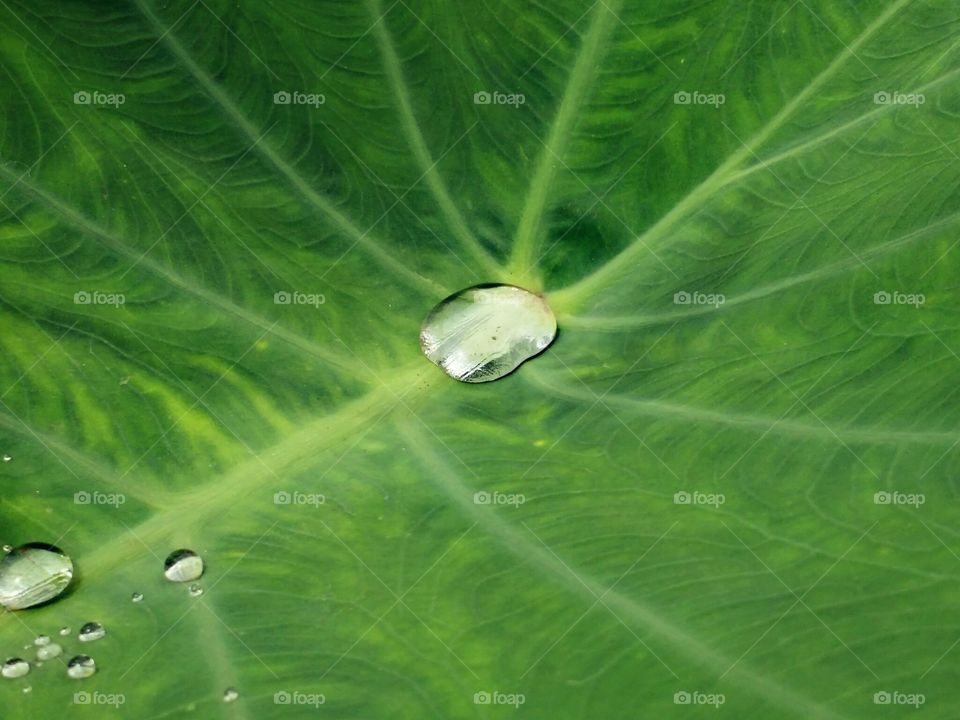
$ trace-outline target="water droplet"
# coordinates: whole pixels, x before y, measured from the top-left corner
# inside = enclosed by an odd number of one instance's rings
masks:
[[[27,608],[52,600],[61,594],[69,585],[73,576],[73,563],[60,549],[52,545],[40,543],[30,543],[13,549],[0,560],[0,604],[12,610]]]
[[[143,594],[139,592],[134,592],[131,596],[131,601],[135,603],[140,603],[143,599]]]
[[[187,549],[180,549],[171,553],[164,562],[164,573],[167,579],[176,582],[187,582],[195,580],[201,577],[204,569],[203,560],[194,551]]]
[[[203,595],[204,591],[201,585],[195,583],[190,585],[188,589],[190,595],[194,597],[199,597]]]
[[[8,553],[13,549],[11,545],[5,544],[2,546],[3,552]]]
[[[515,370],[520,364],[544,350],[554,339],[557,327],[554,315],[542,297],[517,287],[506,285],[487,285],[468,288],[445,299],[430,312],[423,324],[420,335],[421,347],[425,355],[452,377],[460,381],[475,383],[495,380]]]
[[[51,642],[49,637],[45,635],[41,635],[35,638],[34,643],[37,646],[43,646],[47,645]]]
[[[22,689],[22,693],[27,694],[33,691],[31,686],[24,686]]]
[[[67,627],[62,627],[59,631],[59,635],[64,636],[68,636],[71,632],[71,628]]]
[[[70,660],[67,665],[67,673],[70,678],[75,679],[82,679],[92,676],[96,671],[96,666],[95,662],[91,657],[84,655],[77,655]]]
[[[9,462],[13,459],[12,458],[9,454],[4,454],[2,458],[3,460],[3,462]]]
[[[62,654],[62,648],[59,644],[51,643],[46,645],[42,646],[37,649],[36,657],[38,661],[45,661],[54,659]]]
[[[20,658],[8,658],[3,664],[0,673],[4,678],[13,679],[22,677],[28,674],[30,670],[30,666],[28,662]]]
[[[105,628],[101,624],[94,622],[88,622],[81,627],[78,634],[78,639],[82,642],[91,642],[100,639],[105,636],[106,632]]]
[[[224,691],[223,700],[224,702],[229,703],[234,701],[238,699],[239,695],[238,691],[234,688],[229,688]]]

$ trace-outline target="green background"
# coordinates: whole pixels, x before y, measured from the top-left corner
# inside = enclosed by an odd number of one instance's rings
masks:
[[[110,634],[87,648],[100,667],[93,679],[71,682],[57,661],[0,686],[6,718],[601,718],[956,717],[958,672],[957,379],[960,374],[956,246],[960,224],[960,9],[953,0],[713,2],[368,0],[347,2],[3,0],[0,4],[0,445],[0,543],[56,542],[74,557],[78,576],[70,594],[43,608],[0,614],[0,656],[21,655],[33,636],[97,619]],[[447,378],[418,351],[419,322],[445,295],[480,282],[507,282],[545,293],[561,328],[553,347],[503,380],[470,387]],[[208,562],[200,599],[162,578],[162,558],[177,547],[195,548]],[[875,692],[923,693],[923,708],[874,705]],[[124,695],[122,708],[74,704],[74,691]],[[523,693],[521,707],[474,704],[475,692]],[[321,708],[274,704],[279,691],[324,695]],[[721,708],[675,704],[682,691],[724,694]],[[123,506],[75,503],[76,492],[123,493]],[[875,504],[876,492],[922,493],[923,505]],[[522,106],[475,104],[479,91],[524,95]],[[323,505],[275,505],[278,491],[323,495]],[[474,503],[476,491],[524,495],[520,506]],[[319,306],[274,304],[280,291],[324,295]],[[676,292],[723,294],[723,305],[675,304]],[[676,492],[723,494],[722,505],[675,504]],[[281,91],[324,95],[323,105],[274,104]],[[75,303],[76,292],[123,294],[123,305]],[[120,105],[74,103],[75,92],[123,94]],[[923,305],[875,303],[876,292],[923,295]],[[923,104],[876,103],[875,93],[922,93]],[[676,103],[676,93],[723,94],[723,104]],[[241,692],[235,704],[220,700],[228,686]]]

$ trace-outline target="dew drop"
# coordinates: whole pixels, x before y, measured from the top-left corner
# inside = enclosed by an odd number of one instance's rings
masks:
[[[203,595],[204,591],[201,585],[194,583],[189,586],[188,590],[190,595],[194,597],[199,597]]]
[[[4,553],[8,553],[13,549],[11,545],[5,544],[1,547]]]
[[[474,383],[496,380],[513,371],[522,363],[543,351],[555,338],[557,327],[553,313],[542,297],[517,287],[508,285],[482,285],[465,289],[445,299],[430,312],[422,326],[420,335],[421,349],[428,358],[456,380]]]
[[[22,689],[22,693],[27,694],[33,691],[31,686],[24,686]]]
[[[187,582],[196,580],[202,576],[204,570],[203,559],[190,549],[180,549],[171,553],[164,562],[164,573],[167,579],[174,582]]]
[[[46,645],[42,646],[37,649],[36,656],[37,660],[41,662],[54,659],[58,657],[63,653],[62,648],[59,644],[51,643]]]
[[[12,458],[9,454],[4,454],[2,458],[3,460],[3,462],[9,462],[13,459]]]
[[[61,594],[69,585],[73,576],[73,564],[71,559],[55,546],[42,543],[30,543],[13,549],[0,560],[0,604],[11,610],[25,609],[52,600]]]
[[[19,678],[28,674],[30,670],[30,666],[28,662],[20,658],[13,657],[6,660],[0,668],[0,673],[4,678],[13,679]]]
[[[77,655],[70,660],[67,665],[67,675],[73,679],[83,679],[92,676],[96,671],[96,666],[95,662],[91,657],[84,655]]]
[[[94,622],[88,622],[81,627],[78,634],[79,641],[84,642],[91,642],[103,638],[106,634],[106,630],[101,624]]]
[[[231,687],[226,689],[223,696],[223,702],[228,703],[233,702],[238,699],[239,695],[238,691],[234,688]]]
[[[41,635],[36,637],[34,641],[34,645],[39,646],[44,646],[50,644],[51,641],[49,637],[45,635]]]
[[[59,635],[64,636],[68,636],[71,632],[71,628],[67,627],[62,627],[59,631]]]
[[[139,592],[134,592],[131,596],[131,601],[135,603],[140,603],[143,599],[143,594]]]

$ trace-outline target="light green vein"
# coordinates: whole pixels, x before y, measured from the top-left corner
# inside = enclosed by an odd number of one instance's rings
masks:
[[[168,49],[179,63],[192,75],[203,91],[209,95],[253,146],[253,151],[278,171],[309,204],[331,220],[336,227],[359,248],[384,268],[394,272],[409,287],[432,297],[444,297],[450,293],[447,288],[411,270],[395,256],[384,249],[382,241],[368,231],[361,231],[331,200],[314,190],[303,176],[274,149],[268,138],[263,137],[264,133],[253,124],[206,70],[202,68],[176,36],[160,19],[145,0],[134,0],[137,6],[156,31],[158,38]]]
[[[830,64],[813,79],[748,140],[659,220],[604,265],[574,284],[551,294],[557,307],[566,312],[572,312],[627,270],[652,246],[662,239],[679,222],[700,207],[730,180],[739,166],[747,159],[755,156],[756,151],[776,132],[790,120],[809,98],[815,96],[862,47],[912,0],[898,0],[888,7],[862,31],[856,39],[844,48]]]
[[[585,103],[589,88],[611,29],[616,20],[616,12],[622,4],[621,0],[601,0],[597,4],[589,27],[568,80],[559,108],[551,125],[546,141],[538,157],[514,240],[508,270],[517,281],[531,284],[537,290],[538,279],[534,277],[537,250],[539,246],[544,212],[560,162],[565,155],[565,151],[578,114]]]
[[[412,419],[404,423],[397,423],[398,431],[412,452],[417,456],[428,471],[425,476],[465,515],[480,526],[508,552],[535,571],[560,584],[590,607],[602,595],[605,604],[635,627],[643,627],[674,647],[690,661],[720,675],[726,673],[728,678],[737,682],[746,690],[780,707],[787,713],[804,718],[835,719],[841,717],[826,707],[727,657],[667,618],[657,609],[609,588],[584,570],[563,561],[511,524],[505,521],[490,507],[473,503],[473,490],[461,482],[462,473],[456,472],[436,454],[423,434],[414,428],[416,421]]]
[[[413,109],[406,80],[381,8],[380,0],[365,0],[374,23],[373,31],[378,43],[386,72],[400,112],[401,124],[410,146],[431,191],[452,230],[482,272],[487,274],[492,279],[501,277],[503,271],[475,237],[452,198],[427,146]]]

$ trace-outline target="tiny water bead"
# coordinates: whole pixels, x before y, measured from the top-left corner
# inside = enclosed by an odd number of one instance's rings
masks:
[[[167,579],[174,582],[188,582],[196,580],[202,576],[204,569],[203,560],[194,551],[187,549],[180,549],[171,553],[164,562],[164,573]]]
[[[4,553],[8,553],[13,549],[11,545],[5,544],[1,547]]]
[[[71,559],[55,546],[42,543],[30,543],[11,549],[0,561],[0,604],[11,610],[17,610],[31,607],[52,600],[61,594],[69,585],[73,577],[73,564]]]
[[[131,596],[131,601],[135,603],[140,603],[143,599],[143,594],[139,592],[134,592]]]
[[[9,454],[4,454],[2,460],[3,458],[3,462],[9,462],[13,459],[12,458]]]
[[[188,590],[190,595],[194,597],[199,597],[203,595],[204,591],[201,585],[195,583],[189,586]]]
[[[49,637],[45,635],[41,635],[35,638],[34,643],[37,646],[44,646],[50,644],[51,641]]]
[[[498,379],[513,371],[522,363],[543,351],[555,339],[557,328],[556,321],[552,311],[542,297],[518,287],[507,285],[480,285],[463,290],[441,301],[428,315],[422,326],[420,336],[421,349],[427,357],[452,377],[462,382],[479,383]]]
[[[238,691],[234,688],[227,688],[224,693],[223,700],[225,703],[229,703],[233,702],[238,699],[239,695]]]
[[[95,662],[91,657],[84,655],[77,655],[70,660],[67,665],[67,676],[73,679],[83,679],[92,676],[96,671],[96,666]]]
[[[20,658],[13,657],[6,660],[0,668],[0,673],[4,678],[13,679],[19,678],[27,675],[30,671],[30,666],[28,662]]]
[[[71,632],[71,628],[67,627],[62,627],[59,631],[59,635],[64,636],[68,636]]]
[[[79,641],[84,642],[90,642],[98,640],[102,638],[106,635],[106,630],[101,624],[94,622],[88,622],[81,627],[78,634]]]
[[[51,643],[46,645],[42,646],[37,649],[36,656],[37,660],[41,662],[54,659],[60,656],[63,651],[61,646],[55,643]]]

